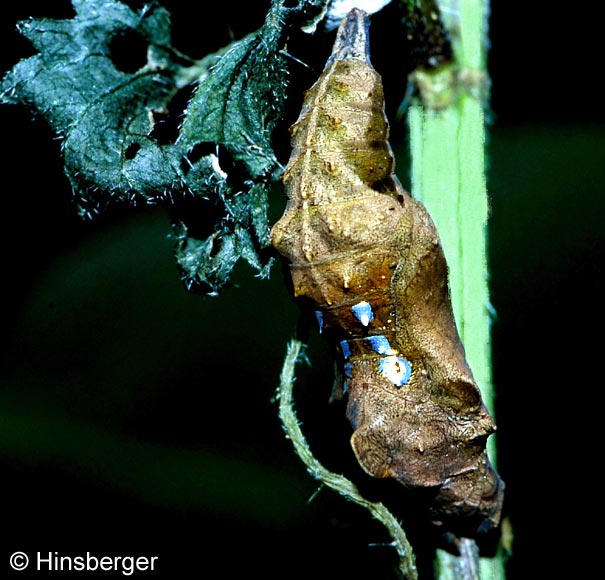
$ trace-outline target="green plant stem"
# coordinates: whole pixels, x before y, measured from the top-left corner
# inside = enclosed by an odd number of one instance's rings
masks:
[[[327,470],[315,457],[312,453],[300,428],[293,406],[293,387],[295,380],[295,369],[297,361],[301,359],[304,346],[300,341],[293,339],[289,344],[283,366],[277,396],[279,400],[279,415],[287,436],[292,442],[296,452],[307,468],[311,475],[349,500],[354,502],[366,509],[386,527],[392,539],[392,545],[399,555],[399,569],[404,578],[411,580],[416,580],[418,576],[415,564],[414,554],[404,531],[397,520],[383,504],[378,502],[370,502],[363,497],[352,482],[343,476]]]
[[[485,175],[485,122],[484,118],[485,78],[485,44],[487,0],[442,0],[440,4],[445,22],[450,31],[455,59],[455,73],[452,77],[455,84],[454,98],[444,107],[432,109],[427,102],[414,104],[409,110],[410,142],[412,158],[412,194],[425,204],[438,229],[450,271],[450,287],[454,313],[469,364],[480,387],[487,407],[494,414],[491,366],[490,339],[490,307],[488,285],[487,243],[486,232],[488,205]],[[480,558],[478,572],[461,565],[460,559],[440,550],[437,558],[438,578],[443,579],[479,578],[499,580],[505,577],[503,558]],[[493,463],[496,459],[495,440],[493,435],[488,442],[488,452]],[[470,551],[465,558],[471,558]]]

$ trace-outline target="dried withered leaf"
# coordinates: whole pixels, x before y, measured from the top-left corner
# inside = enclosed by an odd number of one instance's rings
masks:
[[[0,79],[0,104],[22,104],[43,117],[61,140],[66,172],[81,214],[91,218],[118,204],[161,204],[170,209],[174,225],[175,256],[186,287],[215,294],[228,284],[234,265],[243,258],[263,277],[267,275],[272,261],[265,249],[269,246],[268,191],[280,168],[271,146],[271,132],[281,117],[286,96],[288,59],[283,50],[288,30],[316,17],[326,0],[272,1],[261,29],[198,61],[190,60],[171,46],[170,14],[155,1],[137,10],[118,0],[72,0],[75,16],[66,20],[31,19],[18,26],[38,52],[18,63]],[[181,110],[190,87],[194,94],[186,110]]]
[[[387,140],[388,130],[381,79],[368,60],[368,16],[355,8],[345,19],[339,30],[333,52],[320,79],[307,92],[300,117],[291,129],[293,153],[283,176],[289,199],[286,211],[270,232],[274,247],[289,260],[295,295],[311,299],[321,312],[326,333],[336,341],[343,356],[344,391],[348,391],[347,414],[353,426],[352,447],[362,467],[373,477],[392,477],[408,488],[424,488],[434,491],[433,514],[438,521],[465,522],[465,530],[486,531],[498,526],[504,485],[490,464],[485,450],[486,439],[495,429],[467,363],[452,314],[447,278],[447,267],[437,232],[424,206],[405,192],[394,175],[394,159]]]

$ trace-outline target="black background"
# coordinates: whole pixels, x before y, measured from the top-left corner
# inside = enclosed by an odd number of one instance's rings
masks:
[[[296,329],[297,312],[288,295],[278,266],[269,281],[257,280],[247,266],[238,266],[235,286],[216,299],[188,294],[181,285],[172,258],[169,218],[157,208],[120,209],[92,224],[78,219],[60,163],[60,145],[46,126],[21,107],[1,107],[3,146],[2,239],[3,280],[0,448],[2,467],[2,518],[5,535],[0,575],[9,574],[8,557],[12,551],[159,555],[159,570],[153,577],[237,577],[254,572],[266,578],[302,575],[395,578],[389,548],[367,545],[389,541],[382,529],[358,508],[325,490],[307,505],[316,488],[284,440],[272,401],[286,344]],[[584,7],[562,11],[550,3],[515,3],[492,1],[490,67],[493,83],[489,157],[491,291],[497,317],[493,327],[494,376],[497,392],[499,468],[507,484],[506,514],[515,530],[514,553],[508,564],[509,578],[581,576],[592,564],[587,523],[599,520],[598,433],[602,313],[603,201],[605,131],[601,92],[594,83],[602,66],[598,19]],[[302,368],[297,387],[299,413],[321,460],[373,489],[351,459],[343,408],[327,406],[332,377],[329,349],[312,336],[310,369]],[[245,3],[224,0],[193,14],[191,2],[161,2],[173,12],[174,43],[185,53],[198,58],[259,27],[269,2]],[[404,50],[392,6],[373,17],[373,63],[385,79],[391,115],[405,89]],[[71,3],[24,1],[4,4],[1,18],[1,72],[34,51],[15,30],[15,21],[29,17],[72,17]],[[291,66],[292,94],[282,136],[300,104],[300,91],[312,83],[329,52],[332,34],[322,39],[294,39],[289,50],[312,67]],[[405,125],[392,125],[392,141],[404,160]],[[276,219],[284,204],[278,190],[272,202]],[[403,160],[397,171],[405,185],[409,180]]]

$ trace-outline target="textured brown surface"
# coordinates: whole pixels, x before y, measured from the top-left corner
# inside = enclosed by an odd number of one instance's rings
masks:
[[[435,493],[433,512],[436,519],[464,516],[482,531],[492,529],[499,522],[503,484],[490,465],[485,450],[486,437],[496,429],[467,364],[452,314],[447,281],[447,267],[437,232],[424,206],[407,195],[393,174],[394,159],[387,140],[388,130],[381,79],[369,62],[367,39],[367,15],[356,9],[342,23],[332,54],[321,77],[307,92],[300,117],[291,129],[293,152],[283,177],[289,200],[286,211],[270,232],[274,247],[289,260],[295,295],[311,299],[323,315],[325,332],[339,344],[343,358],[343,388],[348,394],[347,414],[353,426],[352,447],[363,469],[374,477],[393,477],[407,487],[432,489]]]

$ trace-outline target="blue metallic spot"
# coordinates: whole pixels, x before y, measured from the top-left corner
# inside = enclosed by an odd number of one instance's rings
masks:
[[[346,378],[343,382],[342,387],[342,393],[344,394],[348,391],[350,379],[352,378],[353,370],[353,365],[350,363],[345,363],[343,366],[344,374]]]
[[[340,341],[340,345],[343,355],[344,359],[348,359],[351,353],[350,347],[348,341],[344,340]]]
[[[401,387],[409,383],[412,375],[412,367],[409,361],[402,357],[391,355],[392,356],[387,356],[380,360],[379,367],[380,372],[397,387]]]
[[[370,336],[363,339],[369,342],[373,350],[379,354],[386,355],[392,355],[396,353],[392,348],[386,336],[382,335],[373,335],[375,336]]]
[[[353,367],[351,363],[345,363],[343,367],[345,376],[348,378],[352,378],[352,373]]]
[[[320,311],[315,311],[315,314],[318,324],[320,334],[323,331],[324,323],[323,313]]]
[[[362,325],[367,327],[374,318],[374,312],[371,305],[366,301],[362,301],[352,306],[351,309],[355,317],[360,321]]]

